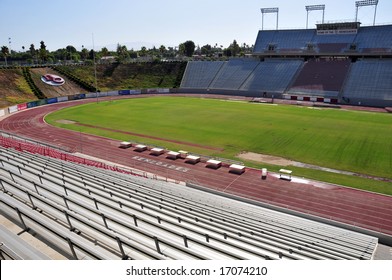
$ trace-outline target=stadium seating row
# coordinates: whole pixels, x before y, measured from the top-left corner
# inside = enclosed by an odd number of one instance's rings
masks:
[[[317,34],[317,30],[313,29],[281,30],[265,30],[259,31],[256,41],[254,49],[255,54],[267,53],[272,51],[280,53],[290,53],[307,52],[309,51],[319,53],[342,53],[355,51],[361,53],[392,53],[392,25],[384,25],[382,26],[360,27],[357,34],[334,34],[323,35]]]
[[[320,58],[306,61],[298,59],[267,59],[261,61],[246,59],[235,59],[224,62],[213,62],[193,61],[188,63],[181,85],[182,90],[193,89],[205,91],[214,90],[230,90],[240,94],[256,93],[260,97],[274,95],[281,98],[283,94],[306,96],[309,100],[313,97],[323,97],[323,100],[331,100],[335,102],[376,106],[392,106],[392,84],[391,79],[392,59],[365,59],[352,62],[348,59],[324,59]]]
[[[284,92],[297,71],[302,65],[304,61],[298,60],[267,60],[263,63],[256,60],[240,59],[234,59],[226,62],[211,62],[195,61],[189,62],[187,67],[181,84],[181,88],[218,89],[222,89],[248,91],[253,90],[269,92]],[[209,75],[205,69],[211,66],[214,71]],[[206,66],[200,66],[204,64]]]
[[[170,183],[147,179],[76,163],[1,147],[0,152],[0,172],[1,176],[0,197],[0,213],[17,221],[24,227],[33,229],[38,235],[54,247],[59,248],[70,258],[81,259],[268,259],[371,259],[377,244],[376,238],[296,217]]]

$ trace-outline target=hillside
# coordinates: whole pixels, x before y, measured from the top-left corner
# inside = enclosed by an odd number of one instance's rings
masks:
[[[105,64],[97,65],[97,80],[98,88],[102,91],[126,89],[157,88],[170,88],[178,86],[185,69],[186,63],[176,62],[165,62],[163,63],[153,63],[109,64]],[[58,66],[58,67],[84,80],[90,84],[94,84],[94,67],[92,66]]]
[[[31,76],[33,80],[36,85],[43,93],[47,98],[62,96],[68,95],[72,95],[86,91],[71,81],[65,76],[50,68],[31,68],[30,70]],[[65,80],[64,84],[60,86],[54,86],[48,85],[41,81],[41,76],[46,74],[52,74],[60,76]]]
[[[97,65],[97,80],[99,91],[107,91],[125,89],[162,88],[169,88],[178,87],[181,81],[186,65],[184,62],[166,62],[162,63],[105,64]],[[2,69],[0,72],[0,109],[17,104],[37,100],[37,98],[29,87],[23,75],[22,69]],[[32,80],[47,98],[60,96],[71,95],[87,91],[72,81],[65,75],[58,72],[52,68],[43,67],[41,68],[29,68]],[[90,66],[58,66],[56,67],[77,77],[91,85],[94,85],[94,68],[91,64]],[[41,81],[41,76],[46,74],[53,74],[61,76],[65,80],[65,84],[61,86],[51,86],[47,85]]]
[[[3,108],[17,104],[35,100],[37,99],[29,87],[27,83],[22,74],[22,69],[0,69],[0,108]]]

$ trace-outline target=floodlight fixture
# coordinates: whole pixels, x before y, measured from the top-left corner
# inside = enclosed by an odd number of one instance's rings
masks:
[[[364,0],[360,1],[356,1],[355,5],[356,7],[356,16],[355,20],[357,23],[358,19],[358,10],[360,7],[369,6],[375,6],[375,10],[374,15],[373,25],[375,25],[376,15],[377,11],[377,7],[379,0]]]
[[[261,8],[261,12],[264,13],[275,13],[279,12],[279,8]]]
[[[378,5],[378,0],[366,0],[362,1],[356,1],[356,7],[365,6]]]
[[[325,5],[323,4],[319,5],[313,5],[305,6],[307,13],[306,29],[307,27],[308,29],[308,22],[309,12],[318,10],[322,10],[323,12],[322,19],[322,23],[324,23],[325,7]]]
[[[275,13],[277,14],[276,23],[276,29],[278,29],[278,22],[279,12],[279,8],[275,7],[273,8],[262,8],[260,9],[262,14],[262,31],[264,28],[264,14],[269,13]]]

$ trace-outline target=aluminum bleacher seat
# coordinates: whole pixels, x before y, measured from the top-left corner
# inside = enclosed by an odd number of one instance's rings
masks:
[[[259,31],[255,44],[253,52],[256,53],[262,53],[269,50],[268,49],[269,44],[273,44],[274,43],[274,39],[275,31],[273,30],[269,30],[271,31]]]
[[[315,33],[315,30],[309,29],[305,29],[307,30],[277,30],[274,39],[277,45],[277,49],[279,50],[286,49],[298,49],[300,50],[305,48],[307,43],[312,41],[312,39]]]
[[[260,62],[257,60],[237,59],[233,59],[225,63],[209,86],[210,88],[215,89],[239,89],[240,87],[253,71],[257,67]]]
[[[354,40],[355,40],[356,34],[337,34],[319,35],[315,34],[315,35],[312,42],[317,48],[319,53],[341,53],[348,50],[351,44],[353,44]]]
[[[187,65],[181,84],[181,88],[207,88],[212,81],[215,77],[225,62],[217,61],[190,61]]]
[[[356,37],[354,41],[357,45],[360,52],[372,52],[372,49],[386,50],[391,50],[392,46],[392,25],[384,25],[382,26],[376,26],[362,27],[360,28]]]
[[[243,84],[240,89],[247,91],[274,92],[278,92],[283,93],[286,89],[293,78],[295,74],[302,65],[304,61],[300,60],[290,60],[274,59],[270,59],[260,63],[254,71],[250,74],[248,78]]]
[[[350,65],[350,60],[346,59],[341,60],[310,60],[306,62],[297,77],[290,89],[288,93],[311,95],[316,96],[337,97],[342,88],[344,82],[348,73]]]
[[[281,51],[288,50],[292,51],[295,50],[301,51],[305,49],[307,43],[312,41],[312,39],[316,31],[312,29],[298,29],[294,30],[277,30],[259,31],[256,41],[254,49],[254,53],[261,53],[270,51],[268,46],[271,44],[275,46],[277,51]]]
[[[364,99],[387,100],[392,101],[392,59],[386,59],[382,60],[376,59],[364,59],[352,64],[351,70],[347,81],[343,91],[343,96],[346,98],[360,98]]]
[[[166,182],[127,175],[80,164],[9,149],[0,148],[0,172],[2,179],[0,189],[0,211],[31,228],[43,238],[47,237],[68,253],[71,258],[114,259],[296,259],[370,259],[378,242],[376,238],[288,215],[231,199]]]

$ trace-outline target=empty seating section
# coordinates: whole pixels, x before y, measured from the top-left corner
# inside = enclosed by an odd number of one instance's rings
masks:
[[[232,60],[223,63],[218,72],[211,71],[211,77],[207,78],[205,67],[207,67],[212,64],[208,61],[204,67],[199,67],[203,62],[190,62],[187,65],[198,64],[198,67],[187,67],[188,76],[202,77],[203,81],[212,81],[208,86],[206,82],[201,83],[197,88],[204,89],[241,90],[246,91],[275,92],[283,93],[296,73],[303,63],[303,60],[292,60],[270,59],[260,63],[258,60],[240,59]],[[184,77],[182,85],[186,88],[196,88],[196,85],[191,85],[184,79],[189,79]],[[190,74],[191,70],[195,73]]]
[[[357,34],[338,34],[318,35],[316,29],[278,30],[259,31],[255,44],[254,51],[255,54],[271,51],[268,46],[275,45],[276,47],[276,52],[293,52],[306,51],[308,43],[314,44],[314,51],[321,53],[340,53],[349,50],[351,44],[356,44],[358,52],[368,53],[387,52],[392,52],[392,25],[384,25],[382,26],[360,27]]]
[[[215,61],[210,62],[202,61],[192,61],[188,63],[181,84],[181,88],[208,88],[208,87],[218,72],[225,62]]]
[[[307,44],[307,43],[312,42],[312,39],[315,33],[314,30],[277,30],[275,35],[274,38],[274,43],[276,43],[276,46],[278,51],[290,50],[300,50],[305,48]]]
[[[262,93],[267,97],[274,95],[279,98],[281,94],[293,94],[292,98],[299,94],[316,97],[326,97],[323,102],[348,102],[345,98],[352,97],[358,104],[373,106],[391,106],[391,63],[389,59],[382,60],[364,59],[356,63],[351,63],[349,59],[329,59],[310,60],[306,62],[298,58],[297,52],[312,55],[316,53],[328,55],[335,54],[350,55],[371,53],[375,55],[382,53],[392,53],[392,24],[382,26],[360,27],[357,33],[327,34],[318,34],[316,29],[298,30],[273,30],[259,31],[254,48],[254,55],[266,54],[264,61],[245,59],[235,59],[224,62],[189,62],[181,84],[181,88],[196,89],[216,93],[220,90],[229,91],[236,91],[240,96],[247,93],[252,96]],[[277,56],[289,56],[291,51],[293,58],[266,58]]]
[[[275,92],[283,93],[286,89],[296,73],[303,63],[303,60],[290,60],[274,59],[270,59],[260,63],[256,69],[252,73],[244,83],[240,89],[248,91]]]
[[[340,92],[349,70],[350,66],[350,60],[346,59],[340,60],[331,60],[320,59],[316,60],[311,60],[307,61],[289,91],[291,93],[302,94],[300,93],[326,96],[337,97]]]
[[[260,61],[254,60],[245,60],[235,59],[229,61],[225,63],[212,82],[209,87],[213,89],[238,89],[244,82],[258,65]]]
[[[0,172],[1,176],[0,193],[0,213],[18,221],[27,228],[31,228],[50,244],[54,244],[71,258],[80,259],[278,259],[371,259],[377,244],[377,238],[296,217],[178,185],[114,172],[84,165],[0,147]]]
[[[319,44],[324,43],[340,43],[349,44],[353,43],[356,37],[356,34],[327,34],[321,35],[315,34],[315,35],[312,42]]]
[[[318,52],[323,53],[340,53],[346,51],[348,48],[349,44],[343,43],[318,43],[317,46]]]
[[[360,60],[352,64],[350,74],[343,91],[343,96],[350,98],[377,99],[378,100],[392,100],[392,59],[386,59],[382,60],[374,59],[370,59],[366,60]]]
[[[271,51],[271,49],[269,49],[270,45],[274,45],[277,51],[298,51],[302,50],[306,47],[307,43],[311,42],[313,37],[315,33],[314,30],[277,30],[273,31],[260,31],[256,40],[254,49],[254,53],[258,53],[262,52]]]
[[[344,34],[322,35],[317,35],[317,33],[314,37],[313,42],[315,45],[319,53],[341,53],[345,51],[349,50],[350,46],[354,41],[356,34]]]
[[[387,25],[384,26],[363,27],[359,29],[355,42],[357,45],[358,51],[365,52],[391,51],[392,47],[392,25]]]
[[[268,51],[269,44],[273,43],[274,41],[274,39],[275,31],[259,31],[254,48],[253,52],[256,53],[261,53],[267,51]]]

